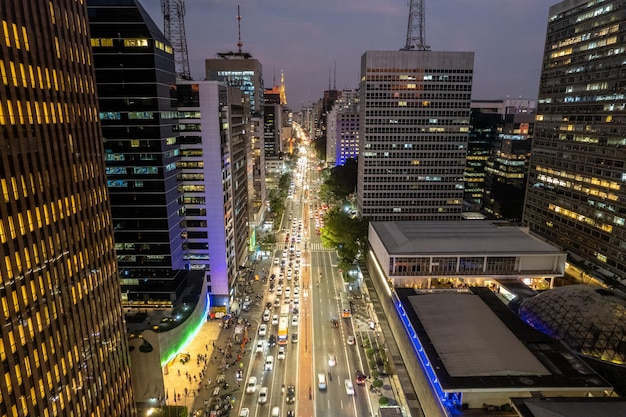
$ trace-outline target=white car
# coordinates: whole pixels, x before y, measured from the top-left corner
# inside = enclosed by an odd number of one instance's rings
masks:
[[[272,317],[271,324],[274,325],[278,325],[279,321],[279,316],[276,314],[275,313]]]
[[[242,408],[240,412],[239,417],[249,417],[249,409],[247,408]]]
[[[333,354],[329,353],[328,356],[328,366],[332,367],[336,365],[336,356]]]
[[[285,358],[285,348],[286,347],[282,346],[278,348],[277,359],[280,360],[284,360]]]
[[[294,297],[300,296],[299,295],[299,288],[297,287],[295,287],[293,291],[294,295]]]
[[[295,297],[293,300],[294,307],[295,306],[299,306],[299,297]]]
[[[291,289],[290,287],[286,287],[285,290],[285,298],[289,298],[291,294]]]
[[[262,318],[264,322],[268,322],[270,320],[271,314],[270,310],[268,309],[267,308],[264,312],[263,317],[264,318]]]
[[[279,286],[276,291],[276,295],[278,296],[282,295],[283,291],[281,286]]]
[[[353,335],[348,335],[347,338],[347,344],[350,345],[354,345],[355,343],[355,339]]]
[[[354,388],[352,381],[349,379],[345,379],[345,381],[344,382],[347,395],[355,395]]]
[[[266,387],[262,387],[260,390],[258,398],[258,402],[261,404],[265,404],[267,402],[268,394],[268,388]]]
[[[246,387],[246,393],[253,393],[256,391],[257,379],[255,376],[251,376],[249,379],[249,380]]]
[[[273,369],[274,357],[272,356],[268,356],[265,361],[264,369],[267,371],[271,371]]]
[[[292,326],[298,326],[298,317],[297,315],[293,315],[292,317],[292,321],[291,322]]]
[[[259,326],[258,335],[261,337],[265,337],[267,333],[267,325],[263,323]]]

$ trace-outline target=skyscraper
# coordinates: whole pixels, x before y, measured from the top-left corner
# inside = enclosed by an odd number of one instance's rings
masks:
[[[247,255],[247,222],[246,209],[247,199],[245,183],[246,166],[243,162],[245,141],[243,135],[245,118],[242,103],[243,93],[235,87],[230,87],[215,81],[179,81],[176,86],[177,106],[180,130],[181,158],[178,165],[181,169],[181,186],[184,190],[183,202],[186,212],[187,230],[183,238],[189,249],[188,258],[192,269],[201,269],[205,272],[212,296],[212,306],[222,308],[229,303],[229,294],[235,296],[230,290],[234,286],[239,266],[245,263]]]
[[[156,302],[172,302],[180,298],[188,283],[188,263],[185,257],[187,250],[181,237],[186,230],[183,207],[180,200],[184,187],[179,181],[180,148],[171,92],[176,80],[172,48],[145,10],[137,0],[88,0],[89,19],[105,152],[107,183],[110,192],[115,234],[115,242],[121,277],[124,300],[149,304]]]
[[[568,260],[586,269],[596,269],[596,275],[609,281],[626,277],[626,201],[624,194],[626,183],[626,70],[623,65],[626,42],[621,32],[624,25],[623,2],[616,0],[599,1],[585,0],[567,0],[550,7],[539,92],[537,115],[523,219],[533,232],[564,248],[569,254]]]
[[[359,125],[359,116],[357,107],[358,103],[358,91],[343,89],[327,116],[327,121],[326,162],[334,166],[340,166],[345,164],[346,160],[351,158],[357,159],[359,152],[359,141],[358,137]]]
[[[398,51],[366,51],[361,60],[359,156],[358,163],[357,203],[361,215],[375,221],[430,220],[460,220],[463,196],[463,174],[467,149],[474,56],[471,52]]]
[[[113,231],[106,181],[91,50],[89,44],[86,5],[74,0],[4,0],[0,9],[3,33],[0,39],[0,150],[0,184],[2,191],[0,206],[0,301],[3,312],[0,316],[0,360],[4,375],[0,390],[0,415],[57,416],[135,416],[126,338],[120,299],[120,289],[114,250]]]

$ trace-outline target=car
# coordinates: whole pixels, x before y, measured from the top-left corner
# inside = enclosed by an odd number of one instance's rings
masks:
[[[270,320],[271,314],[270,310],[266,309],[263,314],[263,316],[262,318],[264,322],[268,322]]]
[[[268,396],[268,388],[266,387],[262,387],[259,392],[258,399],[259,404],[264,404],[267,402]]]
[[[278,349],[277,358],[279,360],[284,360],[285,358],[285,350],[284,346],[280,346]]]
[[[266,357],[264,368],[265,371],[271,371],[273,368],[274,361],[274,357],[270,355]]]
[[[278,308],[280,305],[280,300],[281,299],[277,298],[275,299],[273,304],[274,308]]]
[[[239,417],[249,417],[249,409],[247,408],[243,408],[240,410]]]
[[[368,376],[364,375],[361,371],[357,370],[356,371],[356,383],[359,385],[364,385],[366,381],[367,377]]]
[[[279,321],[279,316],[276,314],[275,313],[272,317],[271,324],[274,325],[278,325]]]
[[[248,381],[247,385],[246,386],[246,393],[254,393],[256,390],[257,380],[256,376],[251,376]]]
[[[276,291],[276,295],[278,296],[282,295],[283,291],[281,285],[280,287],[280,283]]]
[[[269,338],[268,343],[269,346],[272,347],[276,344],[276,339],[275,335],[271,334]]]
[[[293,332],[295,333],[292,333],[291,338],[291,343],[297,343],[298,341],[298,336],[297,332]]]
[[[264,342],[262,341],[258,341],[256,345],[255,352],[258,353],[262,353],[264,349]]]
[[[279,259],[278,258],[274,258],[273,264],[276,265],[280,264],[279,263]]]
[[[268,309],[272,307],[272,303],[269,301],[265,303],[267,304],[265,305],[266,309]]]
[[[286,287],[284,292],[285,296],[285,298],[289,298],[291,294],[291,289],[290,287]]]
[[[295,296],[299,295],[299,287],[295,287],[293,291],[294,295]]]
[[[278,406],[274,406],[272,409],[271,413],[271,417],[280,417],[280,408]]]
[[[295,386],[291,385],[287,386],[286,401],[288,403],[294,403],[295,401],[295,397],[296,393]]]
[[[286,417],[295,417],[295,410],[288,410],[287,413]]]
[[[331,321],[331,327],[336,328],[340,327],[339,326],[339,321],[335,318],[334,317]]]
[[[293,315],[292,317],[292,321],[291,322],[292,326],[298,326],[298,317],[297,315]]]
[[[353,384],[351,380],[349,379],[345,379],[344,383],[347,395],[354,395],[355,393]]]
[[[295,306],[299,305],[299,297],[295,297],[293,301],[294,305],[297,305]]]
[[[354,345],[355,343],[355,337],[352,335],[348,335],[347,338],[347,344],[350,345]]]
[[[267,332],[267,325],[264,323],[259,326],[258,333],[259,336],[262,337],[266,336]]]
[[[336,357],[334,354],[330,353],[328,355],[328,366],[332,367],[336,365]]]

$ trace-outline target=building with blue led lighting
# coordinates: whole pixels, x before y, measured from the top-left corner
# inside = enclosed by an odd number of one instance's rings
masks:
[[[521,251],[524,240],[517,233],[527,234],[511,227],[500,228],[490,222],[370,222],[370,249],[367,259],[367,268],[412,384],[426,415],[433,416],[450,416],[464,409],[510,409],[510,397],[530,397],[537,394],[548,397],[565,396],[575,397],[612,395],[613,387],[559,342],[526,325],[501,300],[496,291],[480,285],[488,282],[488,265],[497,266],[491,279],[506,277],[508,256],[497,256],[491,244],[499,244],[501,251],[507,251],[506,242]],[[451,281],[452,272],[439,269],[445,264],[459,274],[462,265],[471,265],[457,249],[465,246],[465,251],[473,246],[474,256],[488,247],[480,263],[483,280],[467,285],[467,280]],[[553,250],[547,245],[545,255],[536,250],[537,265],[550,257],[551,262],[562,263],[564,254]],[[425,265],[419,262],[401,261],[427,257],[429,261],[427,274],[421,274],[411,265]],[[449,285],[417,285],[412,278],[435,282],[438,276]],[[439,259],[446,242],[455,242],[447,261]],[[534,265],[522,257],[512,261],[512,265]],[[423,245],[429,246],[432,252],[428,255],[419,252]],[[455,238],[452,229],[447,229],[449,224],[456,225],[458,234]],[[537,249],[532,238],[528,247]],[[466,227],[474,227],[472,234]],[[494,264],[489,258],[499,260]]]

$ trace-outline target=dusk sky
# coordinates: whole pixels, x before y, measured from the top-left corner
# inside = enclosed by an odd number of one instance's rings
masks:
[[[318,100],[329,87],[329,78],[336,63],[336,89],[357,89],[359,80],[361,55],[368,50],[397,50],[404,47],[408,18],[408,0],[245,0],[236,1],[218,0],[186,0],[186,28],[191,74],[194,79],[204,79],[204,59],[216,57],[217,52],[237,51],[237,4],[241,7],[241,32],[243,49],[262,63],[266,89],[280,81],[280,71],[284,71],[288,106],[298,112],[302,106]],[[490,99],[517,98],[536,99],[549,9],[557,0],[426,0],[426,43],[435,51],[475,51],[473,99]],[[159,0],[140,0],[160,28],[164,26]]]

